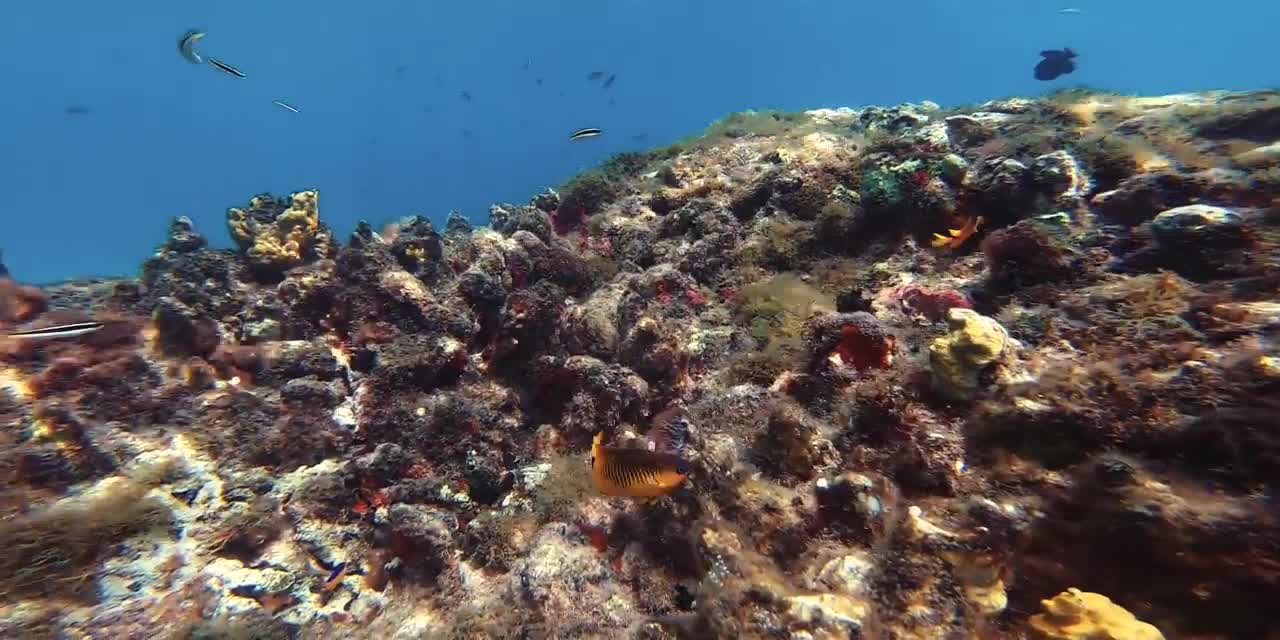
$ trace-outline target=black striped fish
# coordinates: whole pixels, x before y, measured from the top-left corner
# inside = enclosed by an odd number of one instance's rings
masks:
[[[667,452],[636,448],[607,447],[603,445],[603,431],[593,437],[591,464],[593,481],[598,491],[604,495],[640,498],[652,498],[668,494],[680,486],[690,473],[690,465],[682,456]]]
[[[598,128],[583,128],[572,133],[569,138],[571,142],[598,136],[602,134],[602,130]]]
[[[228,74],[241,78],[246,78],[247,76],[238,69],[219,60],[214,58],[209,58],[208,61],[214,67]]]
[[[32,340],[50,340],[74,338],[98,331],[104,327],[104,323],[93,321],[53,325],[46,327],[34,328],[8,332],[7,337],[15,339]]]

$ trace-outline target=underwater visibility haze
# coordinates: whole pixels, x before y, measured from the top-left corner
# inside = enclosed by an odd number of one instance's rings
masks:
[[[1257,2],[834,1],[236,2],[12,2],[0,15],[0,452],[0,639],[333,639],[1256,640],[1280,638],[1280,58],[1274,39],[1280,4]]]

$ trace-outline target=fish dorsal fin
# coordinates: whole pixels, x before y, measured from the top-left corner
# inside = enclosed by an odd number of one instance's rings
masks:
[[[677,455],[683,455],[689,432],[689,424],[687,413],[681,405],[673,405],[655,415],[650,429],[647,435],[651,450],[659,452],[670,453]]]

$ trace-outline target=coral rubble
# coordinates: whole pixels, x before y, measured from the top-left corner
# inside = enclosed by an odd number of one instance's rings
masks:
[[[98,320],[100,330],[69,340],[0,339],[0,539],[10,551],[0,578],[0,636],[126,638],[1264,638],[1280,634],[1272,608],[1280,598],[1280,402],[1280,169],[1273,92],[1137,97],[1076,91],[945,109],[933,104],[733,115],[679,145],[621,156],[523,204],[494,204],[486,227],[453,215],[442,231],[416,215],[376,228],[363,222],[344,244],[321,221],[317,191],[258,197],[227,215],[236,250],[212,249],[188,219],[179,217],[137,278],[31,287],[0,276],[0,329]],[[587,460],[593,435],[639,447],[658,416],[678,415],[689,425],[687,479],[671,494],[645,501],[598,495]]]

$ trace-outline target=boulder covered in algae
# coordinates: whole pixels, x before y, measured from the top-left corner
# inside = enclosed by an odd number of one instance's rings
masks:
[[[310,191],[282,199],[261,195],[228,216],[237,250],[212,249],[188,219],[178,218],[137,279],[70,282],[41,289],[0,278],[0,328],[8,331],[96,319],[100,330],[64,340],[0,340],[0,538],[14,554],[0,580],[0,636],[123,638],[1045,638],[1090,637],[1263,638],[1280,634],[1272,608],[1280,598],[1278,513],[1280,372],[1280,162],[1273,151],[1280,97],[1268,92],[1129,97],[1080,92],[943,109],[933,104],[733,115],[677,146],[617,156],[561,189],[493,207],[488,228],[453,217],[441,232],[421,217],[358,227],[345,243],[330,237]],[[594,433],[619,446],[639,446],[658,415],[687,421],[688,480],[669,494],[646,502],[597,495],[586,466]]]

